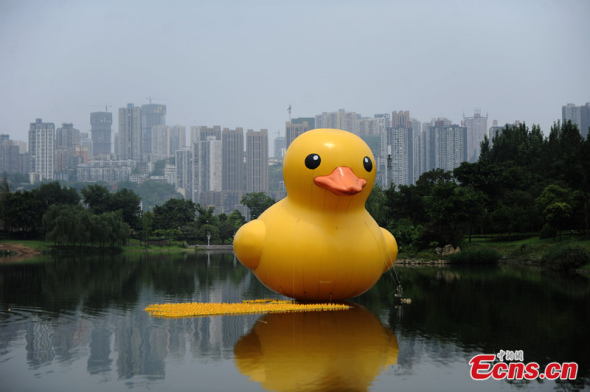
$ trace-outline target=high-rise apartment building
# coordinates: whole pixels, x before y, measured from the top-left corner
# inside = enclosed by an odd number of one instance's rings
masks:
[[[11,140],[9,139],[9,135],[5,134],[0,136],[0,173],[6,172],[9,173],[18,173],[22,172],[21,162],[20,155],[19,146]]]
[[[70,180],[76,171],[78,163],[83,163],[83,159],[80,155],[81,151],[80,146],[80,131],[74,128],[72,123],[64,123],[61,127],[56,129],[55,148],[55,163],[54,170],[59,180]]]
[[[76,130],[71,123],[63,123],[61,127],[56,130],[55,148],[70,148],[76,145],[80,145],[80,132],[77,128]]]
[[[97,156],[104,155],[106,156],[112,153],[111,143],[112,125],[112,113],[104,111],[106,112],[94,112],[90,114],[91,131],[90,131],[93,144],[93,153]]]
[[[141,128],[142,146],[141,155],[147,155],[152,154],[152,128],[155,126],[166,126],[166,106],[159,104],[152,104],[150,100],[150,103],[141,106]]]
[[[411,129],[412,127],[413,145],[413,183],[415,183],[421,175],[419,162],[420,160],[420,140],[422,136],[422,125],[420,121],[410,117]]]
[[[288,148],[295,138],[303,133],[308,131],[310,129],[308,123],[304,121],[300,123],[286,122],[285,135],[285,149],[289,149]]]
[[[36,119],[36,122],[30,124],[29,135],[30,170],[31,172],[31,183],[39,181],[54,179],[54,153],[55,127],[54,123],[43,123],[41,119]]]
[[[222,144],[220,127],[209,128],[205,127],[201,127],[198,135],[199,139],[193,143],[194,161],[194,174],[195,178],[194,183],[195,194],[194,199],[195,202],[201,202],[201,195],[205,192],[222,192]]]
[[[274,158],[282,159],[285,151],[286,149],[286,138],[282,136],[277,136],[274,140]]]
[[[324,113],[315,116],[315,128],[331,128],[345,130],[353,133],[358,134],[358,117],[356,112],[349,112],[342,109],[340,109],[336,112]]]
[[[249,129],[246,133],[246,192],[268,192],[269,188],[269,175],[268,170],[269,166],[268,157],[268,132],[265,128],[257,132]]]
[[[186,127],[178,125],[174,126],[157,125],[152,128],[151,134],[152,140],[152,153],[148,155],[150,161],[155,161],[167,158],[168,157],[174,156],[175,152],[176,151],[186,147]]]
[[[485,117],[481,116],[481,109],[475,109],[473,117],[464,117],[463,121],[464,125],[467,129],[467,160],[470,162],[476,162],[479,158],[481,147],[480,145],[488,131],[487,120],[488,119],[487,114]]]
[[[397,186],[402,185],[410,185],[414,183],[414,143],[413,130],[411,127],[397,126],[392,126],[386,128],[382,144],[382,156],[387,156],[387,177],[386,186],[393,184]]]
[[[175,152],[176,174],[176,185],[177,191],[183,195],[185,199],[193,200],[193,179],[194,178],[193,171],[193,151],[189,148],[184,148]]]
[[[467,161],[467,128],[456,125],[447,124],[444,120],[438,120],[435,124],[430,126],[428,138],[428,171],[438,168],[450,171],[459,166],[462,162]]]
[[[176,125],[169,128],[168,139],[167,143],[168,147],[168,155],[173,156],[175,151],[187,147],[186,140],[186,126]]]
[[[222,131],[222,187],[223,191],[244,191],[244,176],[243,172],[244,162],[244,137],[242,128],[237,128],[233,131],[225,127]]]
[[[357,121],[358,135],[362,137],[367,136],[371,136],[380,135],[382,129],[381,127],[383,123],[382,119],[374,118],[359,118]]]
[[[393,111],[392,113],[391,122],[391,126],[394,127],[410,127],[411,125],[410,115],[409,111]]]
[[[169,131],[170,131],[169,127],[162,125],[159,125],[152,127],[151,132],[152,144],[152,151],[150,155],[151,157],[150,161],[155,161],[159,160],[164,159],[169,156],[169,145],[168,147]]]
[[[590,102],[589,102],[582,106],[577,106],[573,103],[569,103],[562,107],[562,123],[570,120],[577,125],[581,135],[585,138],[588,137],[589,130],[590,124]]]
[[[141,108],[129,103],[126,108],[120,108],[118,121],[119,123],[118,137],[119,141],[119,159],[125,160],[129,159],[139,161],[141,160],[142,144],[141,145],[142,135],[142,121]],[[151,127],[150,129],[150,137],[151,135]]]
[[[222,212],[229,212],[242,207],[240,204],[245,189],[244,178],[244,137],[242,128],[238,128],[231,130],[224,128],[222,132],[222,198],[221,202],[222,208]]]

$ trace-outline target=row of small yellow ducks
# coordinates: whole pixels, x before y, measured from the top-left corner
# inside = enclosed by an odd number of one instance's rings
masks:
[[[314,303],[304,304],[289,300],[275,300],[264,299],[260,300],[246,300],[239,303],[201,303],[197,302],[185,303],[152,304],[144,309],[153,317],[164,318],[179,318],[224,315],[255,314],[266,313],[295,312],[346,310],[350,308],[348,305],[327,303]]]

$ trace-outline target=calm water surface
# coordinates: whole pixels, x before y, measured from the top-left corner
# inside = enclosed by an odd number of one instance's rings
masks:
[[[143,310],[148,304],[172,302],[238,302],[244,299],[282,298],[265,288],[229,253],[179,253],[156,255],[136,254],[100,257],[38,258],[19,264],[0,264],[0,391],[267,391],[403,391],[590,390],[590,285],[588,277],[551,275],[529,268],[502,266],[491,268],[396,267],[410,304],[398,305],[394,298],[395,286],[392,275],[385,275],[371,291],[353,300],[353,311],[213,317],[169,320],[152,318]],[[561,382],[536,380],[531,382],[473,381],[469,375],[469,360],[478,353],[496,353],[502,350],[524,350],[524,363],[537,362],[542,366],[552,362],[578,362],[578,380]]]

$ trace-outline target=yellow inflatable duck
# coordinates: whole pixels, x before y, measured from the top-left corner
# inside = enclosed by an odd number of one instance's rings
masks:
[[[273,205],[257,218],[241,227],[234,238],[234,251],[240,262],[253,271],[259,280],[269,288],[283,295],[303,301],[339,301],[358,296],[372,287],[384,272],[394,265],[397,255],[397,244],[391,233],[380,227],[365,209],[365,203],[372,189],[376,175],[375,159],[370,149],[364,141],[352,133],[334,129],[316,129],[304,133],[296,138],[289,147],[284,158],[283,173],[287,193],[287,197]]]

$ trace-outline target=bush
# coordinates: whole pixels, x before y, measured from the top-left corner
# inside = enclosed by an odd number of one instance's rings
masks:
[[[496,263],[502,258],[501,254],[497,251],[493,249],[468,249],[449,255],[448,257],[449,261],[454,264],[489,264]]]
[[[545,239],[556,238],[557,234],[557,231],[552,227],[547,224],[545,224],[539,233],[539,238],[541,239]]]
[[[567,271],[579,268],[586,264],[590,263],[590,252],[582,246],[569,244],[562,246],[555,247],[542,255],[540,263],[546,267],[555,270]]]

